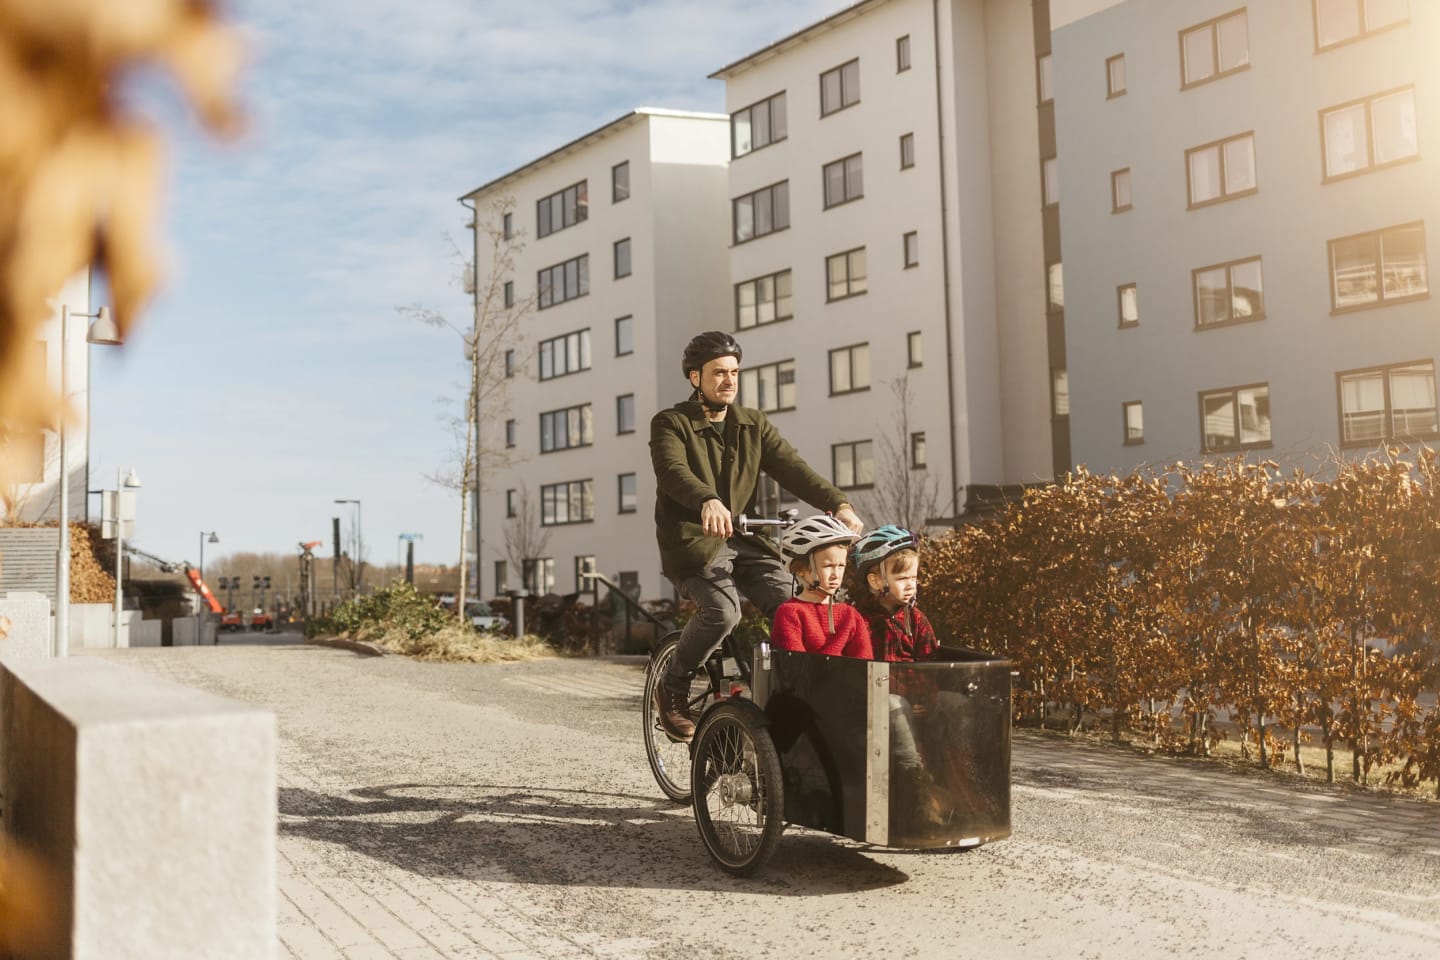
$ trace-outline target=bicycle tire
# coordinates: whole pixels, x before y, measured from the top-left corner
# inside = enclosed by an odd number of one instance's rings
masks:
[[[691,743],[671,739],[660,723],[655,704],[656,688],[672,660],[680,633],[676,631],[661,640],[647,666],[642,704],[642,730],[648,763],[658,786],[666,796],[677,803],[688,804],[691,798]],[[712,695],[707,681],[704,692],[698,700],[691,698],[691,713],[697,715],[710,703]]]
[[[691,775],[694,813],[701,837],[712,859],[726,872],[736,876],[749,876],[764,866],[775,851],[784,829],[783,775],[778,753],[770,736],[763,713],[749,701],[733,700],[715,706],[703,716],[695,737]]]

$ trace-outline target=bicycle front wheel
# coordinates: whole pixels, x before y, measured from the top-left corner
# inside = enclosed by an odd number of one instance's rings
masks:
[[[665,674],[674,656],[679,637],[678,630],[662,639],[647,667],[642,705],[643,734],[648,762],[657,783],[666,796],[679,803],[689,803],[691,796],[691,743],[671,739],[660,723],[655,699],[656,688]],[[712,699],[708,683],[699,697],[694,696],[694,683],[689,701],[691,716],[698,716]]]
[[[764,715],[749,701],[734,700],[719,705],[707,713],[696,733],[691,774],[696,823],[709,854],[723,870],[737,876],[748,876],[762,867],[775,851],[784,828],[783,776],[778,754],[765,724]]]

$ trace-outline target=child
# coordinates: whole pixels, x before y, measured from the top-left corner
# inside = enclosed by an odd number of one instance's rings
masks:
[[[786,529],[781,538],[781,552],[789,562],[790,570],[805,588],[799,595],[781,604],[772,622],[771,641],[777,649],[872,659],[870,630],[863,617],[849,604],[835,602],[835,595],[842,585],[850,547],[857,538],[847,527],[833,516],[827,514],[806,518]]]
[[[939,646],[929,620],[915,607],[918,573],[918,539],[912,532],[893,525],[886,525],[864,535],[853,547],[854,566],[862,582],[862,598],[856,601],[856,606],[868,622],[875,659],[896,662],[912,662],[933,659]]]

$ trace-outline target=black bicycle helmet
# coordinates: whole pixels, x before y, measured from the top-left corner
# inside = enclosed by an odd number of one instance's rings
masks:
[[[706,363],[723,356],[734,356],[738,363],[742,358],[742,348],[735,338],[728,333],[720,331],[708,331],[695,336],[685,348],[682,358],[682,374],[688,382],[690,371],[701,371]]]

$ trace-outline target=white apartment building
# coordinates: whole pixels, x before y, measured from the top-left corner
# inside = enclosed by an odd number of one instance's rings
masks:
[[[1355,456],[1388,441],[1440,439],[1434,383],[1440,324],[1429,290],[1428,232],[1440,223],[1440,167],[1424,142],[1440,133],[1440,77],[1433,64],[1440,27],[1440,5],[1429,0],[1184,0],[1050,0],[1050,57],[1041,52],[1040,75],[1053,99],[1055,146],[1045,170],[1061,228],[1060,255],[1054,269],[1066,327],[1068,402],[1074,461],[1103,472],[1239,451],[1312,465],[1335,449]]]
[[[513,200],[507,232],[522,243],[505,291],[508,304],[534,304],[521,319],[505,391],[508,410],[482,412],[483,449],[505,449],[512,463],[502,467],[481,459],[480,578],[482,597],[523,585],[532,591],[566,593],[584,588],[577,573],[587,564],[650,597],[672,595],[660,573],[654,526],[655,483],[647,446],[652,413],[687,397],[680,352],[694,333],[730,324],[727,242],[727,117],[642,107],[464,195],[483,218],[499,199]],[[475,262],[487,263],[478,228]]]
[[[741,403],[762,408],[815,469],[849,491],[868,523],[899,522],[883,479],[900,456],[914,484],[930,481],[939,496],[928,519],[951,520],[995,488],[1048,479],[1056,470],[1051,420],[1036,108],[1035,22],[1030,0],[864,0],[720,69],[731,125],[729,184],[730,278],[734,286],[727,323],[744,345]],[[904,425],[893,385],[907,381],[912,407]]]

